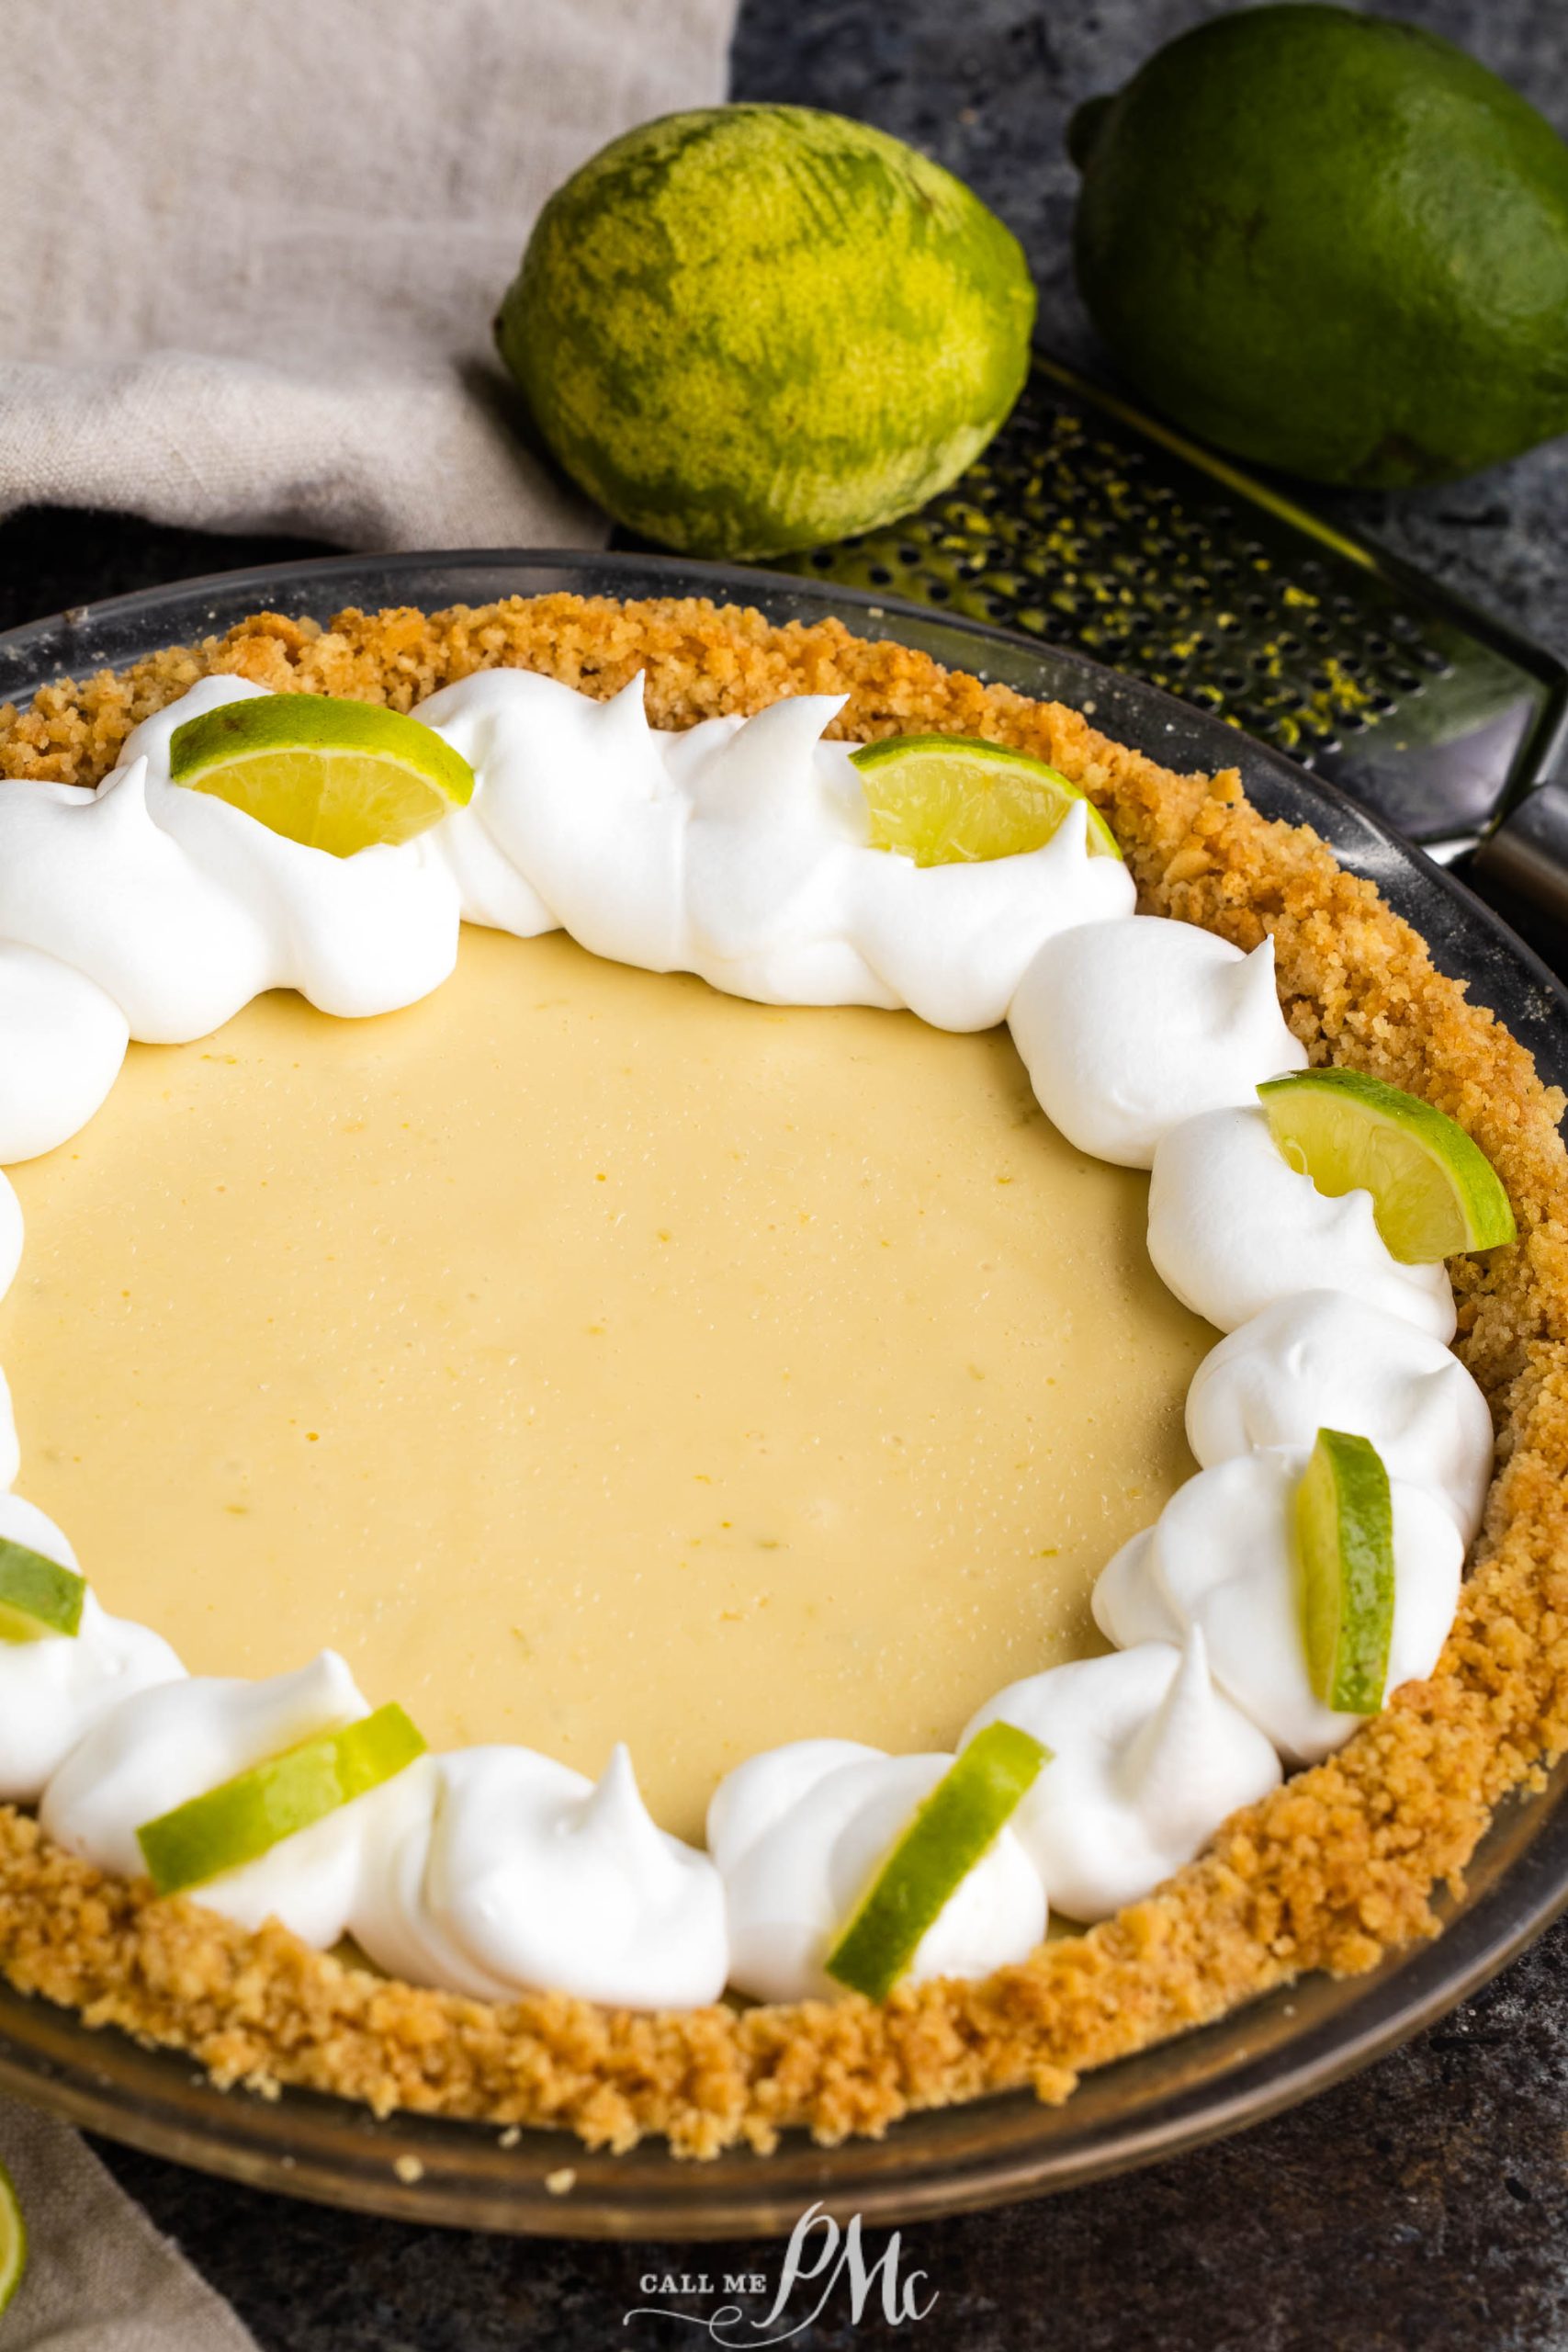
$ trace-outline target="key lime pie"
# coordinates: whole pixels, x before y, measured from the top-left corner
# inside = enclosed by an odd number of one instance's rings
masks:
[[[0,1965],[14,1984],[195,2055],[220,2082],[301,2083],[367,2101],[710,2154],[801,2124],[828,2140],[1010,2086],[1064,2098],[1078,2075],[1314,1967],[1352,1972],[1422,1931],[1499,1798],[1562,1748],[1567,1661],[1568,1272],[1559,1109],[1521,1049],[1312,833],[1264,823],[1229,775],[1178,778],[1048,707],[889,646],[728,609],[547,597],[441,615],[345,613],[326,628],[272,616],[0,715],[0,1345],[17,1400],[0,1428]]]

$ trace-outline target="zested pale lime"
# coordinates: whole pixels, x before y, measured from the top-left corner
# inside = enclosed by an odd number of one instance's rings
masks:
[[[1365,1437],[1321,1429],[1296,1496],[1296,1533],[1303,1630],[1311,1684],[1322,1703],[1340,1712],[1370,1716],[1383,1704],[1395,1601],[1395,1576],[1391,1487],[1381,1455]]]
[[[1082,802],[1088,810],[1088,844],[1090,854],[1122,856],[1112,831],[1082,790],[1044,762],[1012,749],[979,740],[931,733],[888,738],[860,747],[850,756],[861,777],[870,814],[872,845],[909,855],[919,865],[987,861],[1039,849],[1051,839],[1074,802]]]
[[[498,349],[524,390],[540,435],[582,489],[640,536],[694,555],[756,559],[836,540],[911,512],[956,479],[996,432],[1025,380],[1036,298],[1018,240],[972,192],[926,156],[866,124],[798,107],[739,104],[668,115],[623,134],[586,163],[546,204],[496,322]]]
[[[25,2221],[12,2179],[4,2165],[0,2164],[0,2313],[4,2312],[18,2288],[27,2267],[28,2243]]]
[[[281,835],[343,858],[378,844],[395,844],[412,838],[471,798],[475,780],[469,763],[431,729],[407,716],[373,704],[304,694],[248,697],[201,715],[175,729],[169,746],[173,783],[221,798]]]
[[[925,1798],[862,1898],[826,1960],[826,1969],[837,1981],[874,1999],[884,1999],[908,1970],[923,1938],[959,1885],[987,1852],[1051,1756],[1044,1745],[1011,1724],[998,1722],[977,1734]]]
[[[0,1641],[27,1642],[49,1634],[74,1636],[78,1632],[86,1587],[84,1577],[17,1542],[0,1537]]]
[[[1364,1188],[1371,1194],[1377,1227],[1392,1255],[1405,1263],[1431,1263],[1458,1252],[1488,1249],[1514,1241],[1517,1228],[1505,1188],[1485,1155],[1455,1121],[1414,1095],[1359,1071],[1332,1068],[1305,1070],[1266,1081],[1258,1088],[1275,1141],[1292,1166],[1310,1176],[1317,1190],[1332,1196]]]
[[[172,1894],[258,1859],[276,1845],[392,1777],[426,1750],[424,1739],[401,1708],[392,1702],[347,1725],[313,1736],[139,1826],[137,1836],[152,1881],[160,1895]]]

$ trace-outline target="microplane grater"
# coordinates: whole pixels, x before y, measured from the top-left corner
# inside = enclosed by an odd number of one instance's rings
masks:
[[[1563,739],[1568,673],[1553,657],[1372,546],[1333,526],[1040,353],[1021,397],[999,435],[952,488],[904,520],[772,566],[890,594],[1056,642],[1161,687],[1257,736],[1342,786],[1412,839],[1437,847],[1468,844],[1542,780]]]

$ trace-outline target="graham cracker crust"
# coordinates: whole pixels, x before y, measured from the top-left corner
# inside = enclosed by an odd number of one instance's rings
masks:
[[[693,600],[633,603],[551,595],[445,613],[344,611],[325,627],[263,613],[219,638],[40,694],[28,712],[0,707],[0,774],[91,786],[109,771],[131,726],[212,672],[410,707],[438,687],[485,667],[526,666],[604,698],[643,669],[654,723],[676,728],[804,691],[850,696],[834,731],[859,740],[920,729],[983,736],[1043,756],[1087,789],[1115,830],[1138,884],[1140,910],[1196,922],[1248,948],[1271,931],[1285,1015],[1316,1063],[1347,1063],[1416,1092],[1460,1120],[1498,1168],[1518,1219],[1517,1245],[1453,1264],[1461,1355],[1490,1399],[1499,1464],[1454,1628],[1432,1679],[1406,1687],[1337,1754],[1230,1820],[1203,1855],[1145,1901],[979,1983],[937,1982],[868,2000],[641,2016],[552,1995],[491,2005],[384,1980],[270,1927],[252,1935],[190,1900],[155,1901],[147,1883],[112,1879],[51,1845],[29,1816],[0,1807],[0,1969],[13,1985],[196,2058],[220,2085],[305,2085],[373,2106],[573,2131],[590,2146],[623,2150],[653,2133],[692,2157],[742,2144],[765,2153],[784,2127],[804,2126],[823,2143],[883,2132],[901,2115],[1023,2086],[1059,2102],[1082,2073],[1211,2018],[1304,1971],[1364,1972],[1390,1950],[1435,1931],[1434,1892],[1457,1883],[1495,1806],[1568,1747],[1568,1163],[1558,1130],[1564,1098],[1542,1085],[1524,1047],[1433,966],[1425,943],[1310,831],[1268,821],[1246,801],[1235,772],[1180,777],[1099,735],[1082,717],[828,624],[773,628],[756,613]]]

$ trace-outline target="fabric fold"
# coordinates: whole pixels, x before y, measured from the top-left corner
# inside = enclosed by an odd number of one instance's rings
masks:
[[[365,548],[602,543],[607,525],[529,446],[518,396],[492,351],[491,323],[540,208],[555,187],[611,137],[655,115],[723,99],[735,0],[342,0],[327,10],[308,0],[164,0],[152,16],[114,0],[12,0],[0,102],[0,145],[7,159],[7,232],[0,265],[0,513],[26,504],[121,508],[161,523],[232,532],[289,532]]]
[[[0,2155],[17,2189],[28,2235],[28,2263],[21,2284],[0,2325],[6,2352],[258,2352],[254,2339],[228,2303],[209,2287],[69,2126],[8,2098],[0,2098]]]

